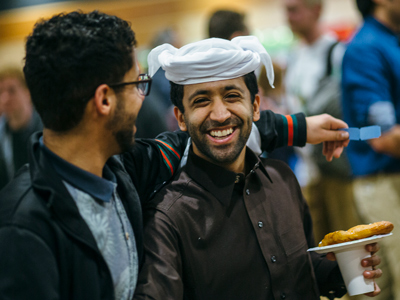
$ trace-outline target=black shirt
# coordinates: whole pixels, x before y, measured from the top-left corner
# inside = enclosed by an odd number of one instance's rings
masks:
[[[337,264],[329,261],[314,253],[308,254],[307,249],[314,246],[311,220],[309,212],[294,174],[284,163],[270,159],[260,160],[248,148],[246,154],[246,165],[250,171],[247,175],[234,173],[204,160],[190,152],[187,165],[177,174],[173,182],[160,191],[146,209],[145,216],[145,262],[139,278],[135,299],[202,299],[206,300],[219,299],[241,300],[248,299],[320,299],[316,275],[320,282],[326,283],[328,275],[337,272]]]

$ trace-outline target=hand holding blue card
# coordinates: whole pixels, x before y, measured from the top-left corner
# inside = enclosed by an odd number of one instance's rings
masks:
[[[352,127],[339,129],[345,131],[349,132],[349,139],[352,140],[366,140],[380,137],[381,135],[381,130],[380,126],[374,125],[375,126],[370,126],[359,128]]]

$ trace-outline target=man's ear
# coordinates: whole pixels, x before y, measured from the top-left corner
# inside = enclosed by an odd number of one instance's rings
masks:
[[[257,93],[255,96],[255,99],[253,105],[253,120],[254,122],[259,120],[260,118],[260,97]]]
[[[94,101],[94,105],[98,114],[103,115],[108,115],[111,113],[116,100],[115,95],[113,91],[108,85],[104,84],[102,84],[96,88],[93,101]]]
[[[174,114],[178,122],[179,128],[183,131],[187,131],[187,127],[185,122],[184,115],[179,109],[176,105],[174,108]]]

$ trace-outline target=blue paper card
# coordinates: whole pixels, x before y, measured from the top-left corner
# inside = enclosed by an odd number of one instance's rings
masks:
[[[370,126],[359,128],[349,127],[351,128],[343,128],[339,130],[341,130],[349,132],[349,139],[352,140],[366,140],[380,137],[381,133],[381,129],[380,126],[374,125],[375,126]]]
[[[366,127],[360,128],[360,140],[366,140],[380,137],[381,135],[381,130],[380,126],[370,126]]]

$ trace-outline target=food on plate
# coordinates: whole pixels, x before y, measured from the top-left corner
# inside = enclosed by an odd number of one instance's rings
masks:
[[[371,224],[365,225],[358,225],[353,227],[346,231],[341,230],[329,233],[323,239],[319,244],[319,247],[342,243],[362,239],[367,238],[376,235],[388,234],[393,230],[394,226],[391,222],[387,221],[376,222]]]

